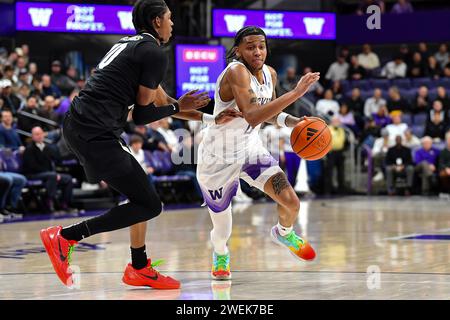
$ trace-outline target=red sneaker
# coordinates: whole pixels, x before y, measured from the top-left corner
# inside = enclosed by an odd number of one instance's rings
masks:
[[[61,236],[60,231],[61,233],[62,227],[60,226],[56,226],[54,227],[50,227],[46,229],[42,229],[40,232],[40,236],[51,262],[57,275],[64,285],[71,287],[73,284],[72,274],[72,270],[70,269],[71,257],[76,241],[67,240]]]
[[[161,260],[156,261],[153,265],[151,262],[151,259],[148,259],[148,263],[146,267],[142,269],[138,270],[134,269],[131,263],[128,264],[125,270],[122,280],[124,283],[133,286],[147,286],[151,287],[155,289],[176,289],[180,288],[180,282],[168,276],[163,275],[153,268],[154,267],[160,264]]]

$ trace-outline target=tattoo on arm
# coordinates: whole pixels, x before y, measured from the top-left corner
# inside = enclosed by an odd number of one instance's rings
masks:
[[[255,94],[253,90],[251,89],[248,90],[248,91],[250,94],[251,95],[250,104],[255,104],[257,103],[257,99]]]
[[[286,178],[285,174],[282,172],[278,172],[280,173],[275,174],[272,179],[272,184],[275,194],[278,195],[285,189],[289,187],[290,185]]]

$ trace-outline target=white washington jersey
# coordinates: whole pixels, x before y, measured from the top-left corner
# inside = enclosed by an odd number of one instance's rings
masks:
[[[203,150],[209,153],[217,156],[228,162],[243,161],[250,148],[251,149],[263,147],[259,134],[260,124],[254,128],[243,118],[238,117],[225,124],[219,125],[215,124],[209,125],[205,132],[202,143]],[[249,72],[251,78],[250,83],[250,88],[254,91],[259,105],[264,105],[272,100],[274,88],[270,71],[267,65],[263,65],[263,84],[259,83],[256,77]],[[227,102],[222,101],[220,94],[220,85],[223,77],[230,67],[237,64],[241,64],[245,67],[243,63],[233,60],[224,70],[219,76],[216,83],[214,117],[226,109],[233,108],[239,111],[235,99]]]

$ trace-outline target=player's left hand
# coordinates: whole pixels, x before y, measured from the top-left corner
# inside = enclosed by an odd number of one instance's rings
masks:
[[[231,107],[231,108],[226,109],[219,113],[215,118],[215,122],[219,125],[224,124],[231,121],[236,118],[240,117],[242,118],[243,116],[241,112]]]

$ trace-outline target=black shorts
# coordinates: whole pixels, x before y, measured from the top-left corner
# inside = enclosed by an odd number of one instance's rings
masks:
[[[125,175],[132,174],[135,168],[131,162],[137,162],[130,152],[128,147],[123,140],[117,138],[112,135],[99,137],[88,140],[81,136],[82,129],[72,122],[69,112],[64,119],[63,128],[63,136],[70,151],[75,154],[84,168],[89,183],[96,183],[100,181]]]

